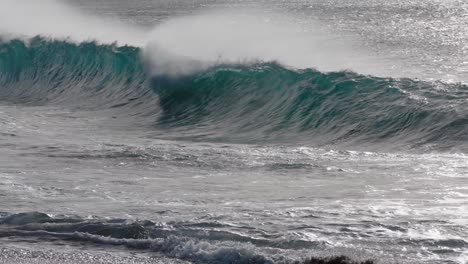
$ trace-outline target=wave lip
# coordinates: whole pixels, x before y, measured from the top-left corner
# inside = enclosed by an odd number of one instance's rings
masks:
[[[33,105],[49,104],[82,109],[114,109],[129,116],[140,116],[147,127],[152,125],[156,137],[175,139],[198,140],[250,143],[288,143],[318,146],[349,147],[373,150],[408,150],[466,151],[468,124],[467,101],[468,87],[462,84],[372,77],[350,72],[334,72],[326,73],[311,69],[300,70],[290,69],[277,63],[257,62],[242,64],[224,64],[208,67],[198,72],[181,76],[167,75],[152,75],[141,48],[100,45],[91,42],[78,44],[34,38],[28,43],[19,40],[0,42],[0,95],[3,101]]]
[[[6,216],[7,217],[0,218],[0,224],[17,225],[23,225],[31,223],[36,223],[45,222],[51,219],[47,214],[36,212],[28,212],[26,213],[22,213],[10,215]]]

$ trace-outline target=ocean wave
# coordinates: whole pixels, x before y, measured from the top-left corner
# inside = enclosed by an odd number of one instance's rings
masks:
[[[350,258],[343,256],[334,257],[325,255],[308,258],[291,254],[292,249],[277,247],[277,243],[268,245],[263,242],[252,239],[240,239],[232,233],[218,231],[214,229],[186,230],[192,225],[188,223],[171,226],[167,224],[160,224],[150,221],[130,221],[123,219],[84,219],[74,216],[52,217],[46,214],[37,212],[24,213],[12,214],[4,213],[0,214],[0,237],[20,238],[27,237],[41,239],[85,242],[108,246],[123,246],[133,250],[142,250],[160,253],[166,256],[198,263],[235,263],[264,264],[283,263],[298,264],[303,262],[308,264],[321,263],[338,263],[345,264],[374,263],[370,261],[354,261]],[[304,250],[308,251],[316,251],[316,246],[302,243],[303,251],[298,252],[304,255]],[[215,238],[208,234],[208,230],[219,233]],[[313,252],[309,255],[316,255]]]
[[[3,101],[33,105],[51,104],[84,109],[119,109],[143,116],[154,128],[158,137],[192,140],[205,140],[250,143],[268,142],[281,143],[303,143],[315,146],[351,146],[366,149],[405,149],[465,151],[468,137],[468,115],[465,110],[467,106],[468,89],[466,85],[455,83],[431,82],[409,79],[378,78],[345,71],[325,73],[312,69],[298,70],[288,68],[273,62],[259,62],[244,64],[219,64],[195,73],[181,76],[163,75],[151,76],[140,48],[111,45],[98,45],[92,42],[78,44],[34,38],[27,42],[18,40],[0,42],[0,95]]]

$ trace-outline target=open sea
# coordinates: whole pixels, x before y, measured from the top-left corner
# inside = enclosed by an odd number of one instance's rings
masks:
[[[359,263],[404,264],[409,263],[468,264],[468,0],[61,0],[0,0],[0,264],[109,264],[126,263],[201,264],[336,264]]]

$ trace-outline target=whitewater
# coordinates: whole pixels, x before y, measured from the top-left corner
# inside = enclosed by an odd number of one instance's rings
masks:
[[[336,0],[244,1],[212,0],[189,1],[57,0],[0,0],[0,263],[296,263],[439,263],[468,264],[468,99],[468,4],[459,0],[401,1],[340,1]]]

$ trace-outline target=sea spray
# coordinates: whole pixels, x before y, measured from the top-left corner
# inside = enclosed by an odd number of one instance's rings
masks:
[[[154,25],[152,30],[141,26],[126,24],[112,18],[102,18],[88,14],[65,3],[57,0],[36,1],[32,0],[0,0],[0,37],[10,39],[21,38],[25,40],[38,36],[49,39],[64,40],[77,43],[93,41],[102,44],[130,45],[137,47],[144,47],[143,55],[146,62],[151,65],[151,74],[182,75],[204,69],[211,66],[223,63],[243,63],[255,61],[276,61],[293,68],[316,68],[322,71],[336,71],[349,69],[366,74],[382,75],[385,69],[364,50],[359,50],[357,41],[350,38],[339,37],[317,21],[309,19],[307,23],[300,23],[294,18],[286,13],[273,12],[266,7],[259,7],[255,9],[211,10],[190,15],[170,18]]]
[[[37,36],[47,37],[53,39],[68,40],[76,42],[91,41],[110,44],[115,42],[121,45],[130,45],[139,46],[145,44],[145,31],[139,27],[126,24],[113,19],[105,18],[100,18],[87,14],[60,1],[56,0],[0,0],[0,35],[5,37],[14,38],[21,37],[25,39]]]
[[[150,61],[152,73],[156,75],[184,75],[203,70],[211,66],[222,64],[245,64],[259,62],[270,62],[275,61],[293,68],[316,68],[322,71],[335,71],[352,69],[365,73],[375,68],[370,58],[355,49],[351,40],[342,38],[338,40],[335,36],[316,21],[311,21],[305,25],[299,24],[290,17],[284,14],[251,9],[230,11],[226,10],[213,10],[189,16],[178,17],[170,19],[156,26],[148,36],[148,41],[144,49],[144,57]]]

